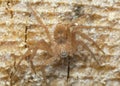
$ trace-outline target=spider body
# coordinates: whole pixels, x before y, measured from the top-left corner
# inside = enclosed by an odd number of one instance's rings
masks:
[[[99,50],[103,53],[104,53],[98,46],[94,41],[85,34],[79,31],[79,28],[80,30],[81,26],[76,26],[72,27],[75,29],[70,30],[70,29],[74,24],[75,23],[68,25],[60,23],[57,24],[54,29],[55,29],[53,35],[54,35],[53,39],[49,32],[48,28],[42,21],[40,17],[38,17],[37,12],[34,10],[33,9],[29,3],[27,3],[28,7],[30,8],[36,19],[40,25],[44,29],[47,34],[47,36],[49,40],[49,42],[47,42],[43,39],[39,41],[38,41],[34,44],[32,45],[34,46],[30,46],[25,54],[21,56],[21,60],[18,62],[17,66],[19,66],[22,60],[29,56],[30,58],[31,63],[33,66],[32,60],[33,60],[35,55],[36,55],[38,49],[44,50],[47,51],[47,57],[48,57],[47,59],[43,59],[41,60],[42,64],[40,65],[41,67],[41,71],[42,69],[42,68],[48,65],[51,65],[58,62],[62,59],[67,58],[69,60],[69,58],[72,58],[76,56],[79,56],[79,58],[82,58],[78,55],[77,55],[76,51],[77,51],[79,45],[83,46],[83,48],[90,52],[92,58],[100,65],[99,61],[97,59],[94,54],[84,42],[84,41],[80,39],[81,40],[77,40],[76,37],[76,35],[80,35],[83,38],[87,40],[92,42],[96,47]],[[68,73],[69,73],[70,67],[69,68],[70,62],[71,61],[68,61]],[[35,71],[34,67],[32,66],[34,68],[31,68]],[[69,74],[68,74],[67,78],[69,78]]]
[[[96,47],[99,50],[103,53],[104,53],[98,46],[94,41],[85,34],[79,31],[79,28],[80,30],[81,26],[75,26],[74,23],[69,25],[68,24],[64,24],[60,23],[56,24],[55,28],[53,29],[55,29],[53,35],[54,35],[53,39],[49,32],[48,27],[44,24],[39,16],[38,16],[36,11],[32,8],[30,3],[27,3],[27,5],[31,10],[35,17],[38,22],[42,28],[46,30],[45,31],[47,34],[47,36],[49,40],[49,42],[47,42],[43,39],[39,41],[38,41],[34,44],[33,44],[32,48],[31,46],[29,47],[27,52],[23,55],[21,56],[22,58],[18,64],[19,65],[23,59],[29,56],[30,58],[31,56],[31,60],[33,59],[36,54],[38,49],[44,50],[47,51],[47,54],[49,58],[47,59],[45,59],[41,62],[43,62],[42,65],[50,65],[56,61],[56,62],[60,60],[61,58],[74,57],[75,54],[76,56],[76,52],[77,50],[79,45],[80,45],[91,53],[92,59],[93,57],[95,61],[99,64],[99,63],[94,54],[84,42],[83,40],[78,40],[76,39],[76,35],[80,35],[83,38],[87,40],[92,42]],[[73,25],[74,26],[73,28],[75,29],[70,30],[70,29]]]
[[[72,54],[72,47],[71,43],[72,45],[71,40],[71,36],[69,28],[62,24],[57,24],[54,32],[54,36],[53,47],[52,47],[54,54],[56,52],[57,55],[62,58],[66,58],[69,54],[70,57]]]

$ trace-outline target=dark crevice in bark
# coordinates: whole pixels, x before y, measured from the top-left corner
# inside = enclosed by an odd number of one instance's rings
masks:
[[[28,28],[30,27],[26,26],[25,29],[25,48],[27,48],[27,43],[28,35],[27,37],[28,32]]]

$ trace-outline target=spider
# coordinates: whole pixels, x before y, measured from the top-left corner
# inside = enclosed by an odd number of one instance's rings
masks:
[[[21,56],[21,60],[18,62],[17,67],[20,65],[21,61],[27,57],[30,57],[31,64],[33,65],[32,60],[36,54],[38,49],[40,49],[48,52],[47,53],[48,58],[43,61],[41,65],[41,69],[43,64],[43,66],[51,65],[58,62],[62,59],[68,59],[68,65],[67,69],[68,71],[67,80],[69,77],[69,73],[70,69],[69,64],[70,66],[70,58],[72,58],[76,56],[74,55],[80,56],[76,54],[78,53],[76,53],[79,45],[83,46],[86,50],[90,52],[93,59],[100,65],[99,61],[97,59],[94,54],[86,44],[81,39],[77,40],[76,37],[76,35],[80,35],[83,38],[87,40],[92,42],[96,47],[99,50],[103,53],[104,53],[98,46],[94,41],[85,34],[79,31],[79,30],[81,26],[76,26],[73,24],[69,24],[71,25],[59,23],[55,26],[55,30],[53,34],[55,36],[52,38],[49,32],[48,27],[44,24],[39,16],[38,16],[36,11],[35,10],[34,11],[32,7],[28,2],[27,4],[28,6],[31,10],[36,19],[42,28],[44,28],[46,33],[47,33],[47,36],[49,40],[49,42],[47,42],[43,39],[39,41],[37,41],[34,45],[34,46],[28,48],[27,52],[23,55]],[[73,28],[75,29],[70,30],[71,26],[75,27]],[[33,66],[32,67],[32,68],[35,73],[35,70]]]

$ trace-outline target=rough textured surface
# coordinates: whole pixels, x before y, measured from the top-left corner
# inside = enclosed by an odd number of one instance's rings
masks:
[[[62,0],[36,0],[32,1],[29,1],[34,9],[38,12],[38,14],[42,19],[45,25],[49,27],[49,31],[50,31],[52,36],[54,30],[54,26],[58,23],[70,24],[72,19],[76,21],[75,24],[83,26],[80,30],[94,40],[105,53],[104,57],[90,42],[83,39],[85,41],[100,60],[101,66],[98,66],[94,60],[90,58],[85,62],[81,60],[77,61],[77,57],[71,60],[71,64],[70,77],[68,81],[66,81],[67,72],[66,65],[61,64],[53,66],[49,66],[45,68],[45,72],[44,72],[47,78],[46,82],[49,82],[48,86],[119,86],[120,84],[120,28],[120,1],[118,0]],[[37,40],[43,39],[47,40],[46,34],[43,28],[41,28],[34,16],[30,10],[27,6],[25,2],[28,2],[28,0],[14,1],[16,0],[7,0],[5,1],[0,1],[0,86],[10,86],[11,77],[9,76],[15,71],[14,66],[15,62],[19,62],[20,58],[14,58],[13,54],[17,55],[21,55],[25,53],[27,49],[26,46],[30,43],[28,42],[33,42]],[[40,51],[33,60],[37,72],[36,76],[30,67],[30,63],[28,60],[24,60],[19,67],[17,72],[13,81],[13,86],[44,86],[43,75],[41,71],[44,71],[44,70],[40,70],[38,65],[39,63],[41,51]],[[78,53],[80,52],[85,55],[84,49],[80,46]],[[78,35],[78,39],[80,38]]]

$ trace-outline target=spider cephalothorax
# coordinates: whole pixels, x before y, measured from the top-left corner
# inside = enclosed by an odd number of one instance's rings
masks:
[[[68,41],[70,41],[70,34],[69,36],[70,33],[69,28],[62,24],[57,24],[55,28],[54,35],[55,42],[57,42],[57,44],[64,44]]]

